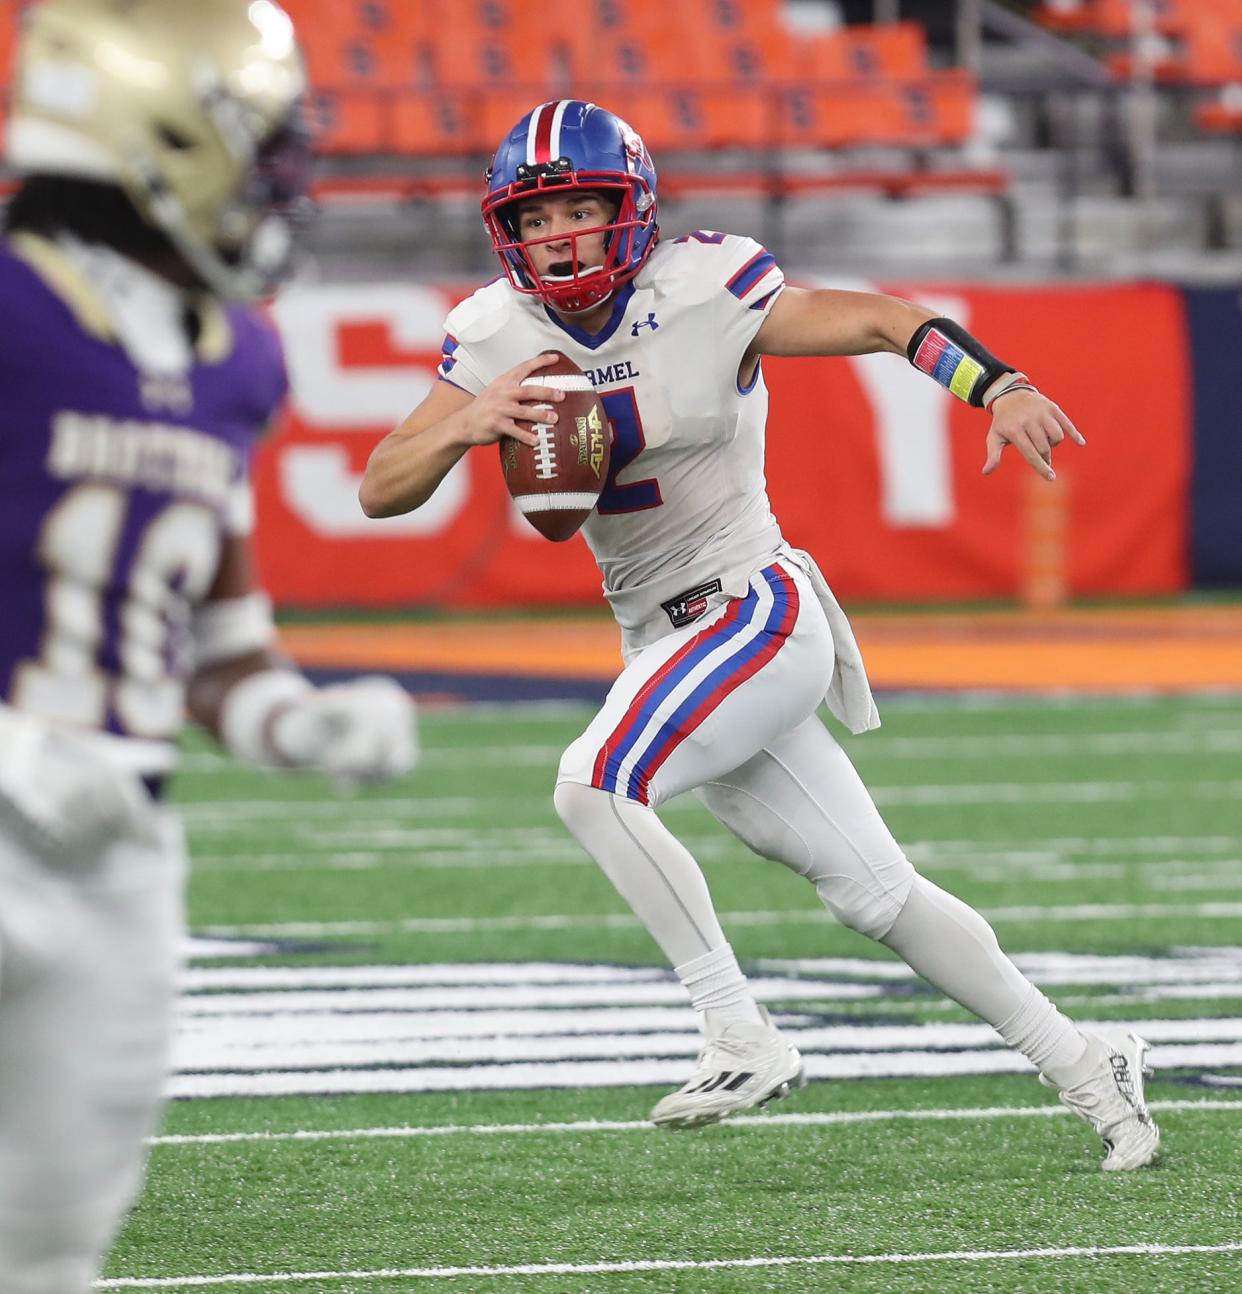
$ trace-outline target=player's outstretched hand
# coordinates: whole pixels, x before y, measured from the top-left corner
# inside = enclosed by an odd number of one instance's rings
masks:
[[[537,437],[529,425],[533,405],[555,404],[564,399],[564,393],[552,387],[522,385],[523,381],[555,361],[556,355],[545,352],[516,366],[500,376],[482,390],[463,413],[469,439],[474,444],[491,444],[507,435],[533,446],[537,444]],[[540,413],[540,421],[555,423],[557,416],[555,410]]]
[[[1056,404],[1037,391],[1019,389],[1002,393],[991,404],[992,422],[986,440],[987,455],[982,474],[991,474],[999,465],[1005,445],[1012,445],[1033,468],[1049,481],[1057,479],[1052,464],[1052,449],[1066,438],[1081,446],[1087,443],[1071,421]]]
[[[416,709],[412,697],[393,679],[379,675],[365,675],[346,682],[315,689],[294,700],[272,723],[272,741],[279,753],[295,766],[316,769],[328,775],[338,790],[347,791],[366,785],[402,777],[414,772],[419,756]]]

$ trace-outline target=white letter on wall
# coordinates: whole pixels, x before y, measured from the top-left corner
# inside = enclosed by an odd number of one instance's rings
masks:
[[[848,357],[876,418],[881,486],[881,504],[884,521],[895,527],[940,527],[952,524],[954,505],[949,436],[949,415],[954,397],[904,360],[890,352]],[[920,302],[968,327],[968,305],[962,298],[932,297],[920,294]],[[813,285],[853,291],[876,291],[874,283],[835,279],[815,279]]]
[[[376,537],[435,533],[448,525],[466,503],[470,473],[461,461],[451,470],[427,504],[403,516],[374,521],[363,514],[356,498],[362,474],[352,471],[341,439],[342,429],[364,427],[392,429],[423,399],[436,377],[432,370],[413,366],[342,366],[339,355],[338,328],[346,321],[385,323],[395,345],[403,349],[439,350],[446,301],[440,292],[412,285],[294,286],[281,294],[272,310],[284,343],[291,384],[291,402],[306,426],[337,437],[338,443],[318,446],[294,443],[280,450],[279,474],[285,502],[313,532],[330,537]]]

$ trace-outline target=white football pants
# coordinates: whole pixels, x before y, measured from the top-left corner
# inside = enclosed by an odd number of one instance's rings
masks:
[[[815,714],[831,680],[834,652],[829,625],[805,575],[794,564],[778,561],[756,574],[745,597],[725,600],[693,624],[674,631],[637,653],[614,684],[600,712],[563,756],[557,781],[592,787],[652,807],[693,788],[713,814],[756,853],[782,863],[811,880],[828,908],[845,924],[877,939],[888,931],[904,904],[916,876],[843,750]]]
[[[839,922],[887,945],[934,986],[988,1022],[1059,1087],[1080,1082],[1086,1039],[1004,955],[983,917],[917,874],[893,838],[843,750],[814,714],[830,679],[835,654],[825,614],[798,568],[778,560],[751,580],[748,595],[714,607],[702,619],[636,652],[610,693],[602,710],[564,756],[553,801],[562,820],[621,893],[681,976],[691,996],[743,1017],[749,993],[718,921],[700,868],[649,807],[692,787],[715,816],[756,853],[780,862],[810,880]],[[706,960],[710,968],[707,988],[696,978]]]
[[[120,842],[107,850],[93,868],[61,869],[0,835],[0,1294],[86,1294],[142,1181],[145,1137],[154,1130],[167,1066],[182,915],[185,850],[182,829],[169,814],[159,813],[160,848]]]

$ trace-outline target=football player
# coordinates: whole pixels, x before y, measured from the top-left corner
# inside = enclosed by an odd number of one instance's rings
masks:
[[[653,811],[671,797],[691,789],[749,848],[806,876],[839,921],[885,944],[932,984],[994,1026],[1105,1140],[1107,1170],[1135,1168],[1153,1159],[1159,1135],[1143,1102],[1144,1041],[1134,1036],[1106,1039],[1082,1032],[1016,969],[980,915],[914,871],[837,741],[815,715],[821,700],[855,733],[878,726],[878,718],[854,636],[811,557],[785,543],[767,502],[763,470],[766,398],[762,357],[892,352],[991,415],[984,472],[994,471],[1007,445],[1050,480],[1055,446],[1084,440],[1060,408],[958,325],[910,302],[881,295],[788,287],[773,255],[747,237],[703,231],[660,242],[655,169],[640,137],[616,115],[583,101],[543,103],[521,119],[501,144],[490,171],[482,213],[504,273],[450,312],[438,386],[373,452],[359,496],[367,514],[384,517],[420,506],[469,447],[511,436],[532,444],[529,401],[557,407],[559,392],[537,382],[551,346],[567,353],[598,384],[613,430],[610,476],[584,529],[622,633],[625,667],[597,716],[563,755],[554,798],[560,818],[612,881],[668,957],[702,1020],[706,1041],[690,1081],[655,1105],[652,1120],[672,1129],[699,1126],[763,1103],[801,1081],[801,1058],[756,1003],[720,925],[700,868]]]
[[[182,832],[160,801],[187,706],[235,755],[259,765],[321,769],[345,784],[406,775],[416,760],[410,698],[389,678],[369,678],[317,690],[275,650],[270,606],[251,576],[249,457],[286,390],[275,334],[242,300],[268,292],[284,272],[306,186],[310,151],[298,111],[305,79],[290,20],[272,0],[46,0],[29,10],[18,53],[7,160],[23,174],[0,246],[0,301],[7,324],[0,352],[0,579],[6,602],[0,630],[0,1284],[2,1294],[85,1294],[142,1175],[142,1143],[156,1120],[169,1043],[185,864]]]

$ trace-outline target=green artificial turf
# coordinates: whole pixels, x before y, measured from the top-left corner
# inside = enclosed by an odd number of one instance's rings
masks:
[[[1102,1175],[1095,1138],[1028,1075],[1010,1073],[820,1080],[773,1109],[776,1114],[878,1114],[856,1122],[800,1124],[758,1115],[744,1124],[674,1135],[641,1125],[661,1086],[178,1099],[165,1110],[164,1136],[276,1133],[264,1140],[160,1143],[152,1149],[148,1185],[107,1265],[110,1281],[200,1278],[155,1288],[389,1294],[394,1290],[656,1292],[1109,1291],[1214,1294],[1242,1289],[1241,1225],[1242,1093],[1237,1065],[1222,1065],[1206,1087],[1200,1065],[1164,1072],[1149,1087],[1166,1139],[1158,1165],[1136,1174]],[[279,937],[278,948],[221,964],[253,967],[547,962],[659,967],[662,955],[557,822],[549,799],[559,753],[590,717],[585,708],[434,711],[423,716],[424,765],[411,783],[338,800],[321,780],[238,770],[193,737],[173,797],[186,813],[195,859],[189,910],[195,931]],[[889,703],[882,731],[846,744],[897,835],[923,872],[990,915],[1011,952],[1178,956],[1242,943],[1242,701],[1226,699],[963,704],[948,700]],[[892,964],[889,952],[834,924],[804,881],[749,854],[689,798],[662,813],[700,859],[742,964],[755,971],[796,958],[848,957]],[[1048,993],[1078,1017],[1196,1021],[1242,1016],[1242,993],[1150,999],[1105,979],[1048,985]],[[971,1018],[914,980],[873,999],[784,1004],[829,1020],[920,1025]],[[632,1263],[705,1263],[753,1259],[774,1266],[370,1276],[379,1271]],[[1216,1247],[1204,1253],[1098,1253],[1134,1245]],[[398,1129],[393,1135],[290,1139],[280,1133]],[[532,1130],[530,1125],[603,1120],[625,1128]],[[980,1255],[1068,1249],[1090,1253],[1017,1257]],[[264,1274],[360,1273],[265,1282]],[[807,1258],[864,1256],[868,1263],[810,1263]],[[963,1108],[994,1114],[930,1117]]]

